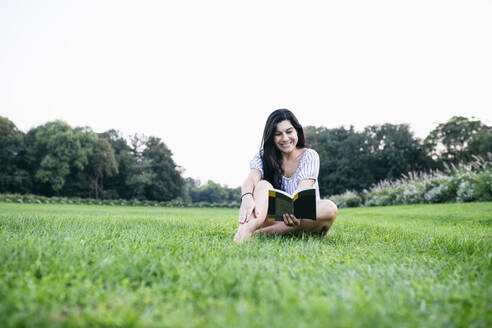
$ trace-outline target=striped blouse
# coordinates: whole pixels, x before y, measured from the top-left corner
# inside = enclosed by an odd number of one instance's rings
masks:
[[[307,148],[301,158],[297,171],[289,178],[282,176],[282,186],[281,190],[293,195],[297,189],[299,182],[305,179],[314,179],[315,181],[313,186],[316,190],[316,195],[319,200],[320,198],[318,180],[318,176],[320,164],[319,155],[314,149]],[[263,179],[264,175],[261,157],[263,154],[263,149],[250,161],[250,168],[259,170]]]

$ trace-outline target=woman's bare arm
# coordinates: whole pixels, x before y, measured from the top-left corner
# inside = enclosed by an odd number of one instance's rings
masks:
[[[255,201],[253,195],[255,186],[261,179],[261,172],[255,169],[251,169],[250,173],[244,182],[241,189],[241,195],[244,195],[241,200],[241,205],[239,213],[239,223],[247,223],[249,219],[255,209]]]
[[[301,180],[298,185],[297,188],[296,192],[303,189],[310,188],[314,186],[315,180],[313,179],[303,179],[305,180]]]
[[[261,179],[261,172],[255,169],[251,169],[250,173],[249,174],[245,180],[242,186],[241,194],[243,195],[250,192],[253,193],[254,191],[254,187]]]

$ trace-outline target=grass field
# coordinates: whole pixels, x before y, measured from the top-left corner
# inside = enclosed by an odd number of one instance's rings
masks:
[[[189,209],[58,205],[2,204],[0,209],[0,326],[73,326],[254,327],[464,327],[492,327],[492,203],[476,203],[343,209],[326,239],[306,236],[257,237],[239,246],[231,242],[236,226],[236,209]]]

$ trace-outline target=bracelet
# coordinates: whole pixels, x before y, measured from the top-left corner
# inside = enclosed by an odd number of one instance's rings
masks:
[[[253,193],[251,192],[247,192],[243,194],[240,199],[242,202],[242,199],[244,196],[249,194],[253,196]]]

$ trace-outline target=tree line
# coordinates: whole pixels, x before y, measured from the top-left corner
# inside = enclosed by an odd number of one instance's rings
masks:
[[[414,136],[408,124],[388,124],[366,126],[362,131],[355,131],[353,127],[346,128],[342,127],[330,129],[322,127],[314,127],[310,126],[306,128],[306,138],[310,147],[316,149],[320,156],[320,163],[319,184],[322,195],[327,196],[340,194],[347,190],[360,192],[383,180],[394,180],[409,172],[426,172],[473,160],[474,156],[487,157],[487,153],[492,153],[492,127],[485,124],[478,120],[459,116],[455,116],[446,122],[439,124],[423,141]]]
[[[0,192],[30,193],[49,196],[86,197],[101,199],[132,199],[166,201],[179,199],[188,202],[224,203],[237,201],[240,196],[240,188],[228,188],[212,181],[203,184],[198,180],[182,177],[183,169],[174,162],[171,151],[161,139],[153,136],[133,135],[127,140],[117,131],[111,130],[101,133],[94,132],[88,127],[73,127],[62,121],[54,121],[32,128],[27,133],[21,132],[11,120],[0,116]],[[440,124],[423,140],[416,138],[407,124],[393,124],[371,125],[358,132],[352,127],[329,128],[306,126],[305,132],[308,145],[319,153],[321,163],[319,181],[322,196],[339,194],[347,190],[361,191],[384,179],[395,179],[410,171],[427,171],[455,163],[469,161],[475,156],[485,156],[492,151],[492,128],[478,120],[457,116],[444,123]]]
[[[228,188],[210,181],[202,186],[198,180],[182,178],[182,169],[174,162],[171,151],[160,138],[136,134],[130,137],[129,142],[117,131],[111,130],[101,133],[95,133],[89,128],[74,128],[62,121],[53,121],[33,128],[26,133],[19,130],[14,123],[7,118],[0,116],[0,192],[29,193],[48,196],[87,197],[98,199],[132,199],[162,201],[178,200],[198,202],[227,202],[239,199],[241,190]]]

